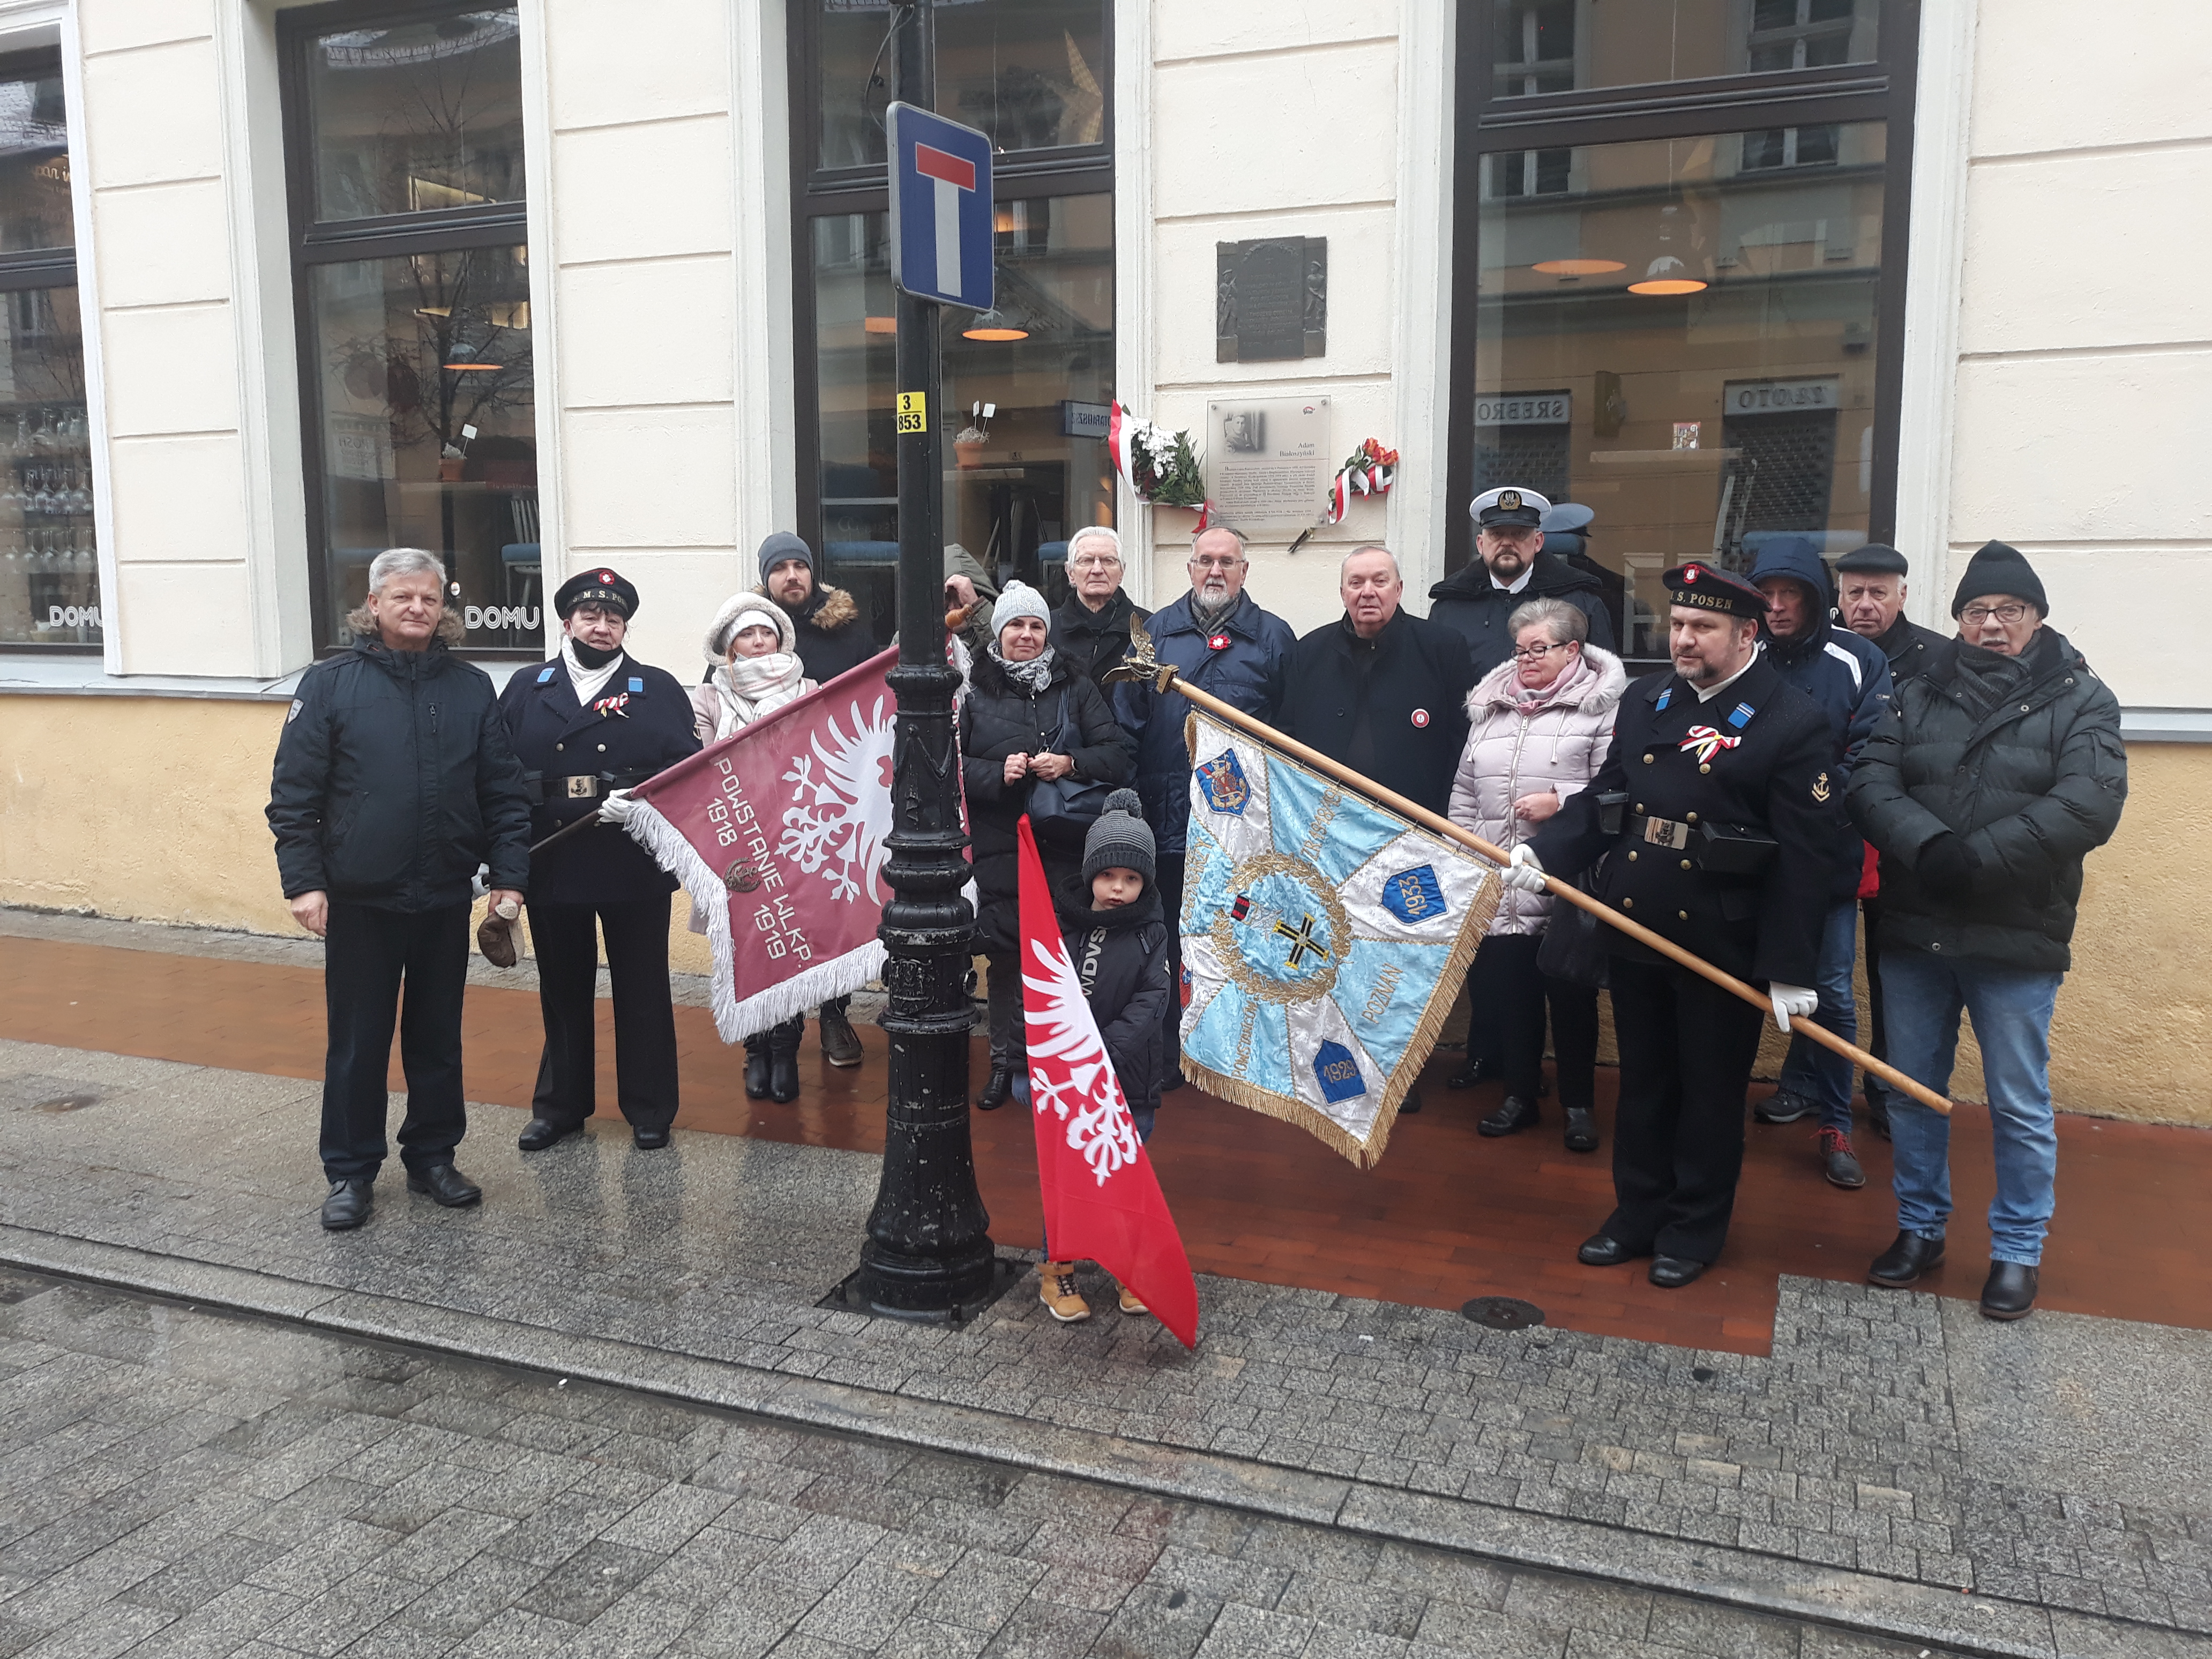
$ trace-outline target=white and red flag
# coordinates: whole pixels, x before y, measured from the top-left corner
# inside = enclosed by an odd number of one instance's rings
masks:
[[[891,648],[636,787],[627,830],[664,869],[675,875],[704,916],[714,956],[711,1003],[720,1038],[732,1043],[829,999],[854,992],[880,974],[886,953],[877,936],[889,890],[882,876],[890,829],[895,698],[884,678],[897,656]]]
[[[1020,948],[1029,1066],[1040,1181],[1047,1235],[1054,1260],[1094,1260],[1133,1293],[1187,1348],[1195,1347],[1198,1311],[1194,1279],[1184,1249],[1065,945],[1027,816],[1018,825]]]

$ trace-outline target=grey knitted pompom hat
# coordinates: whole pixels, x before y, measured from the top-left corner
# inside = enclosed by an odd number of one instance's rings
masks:
[[[1100,817],[1088,832],[1081,872],[1083,882],[1088,884],[1103,870],[1119,867],[1136,871],[1149,885],[1155,880],[1156,847],[1153,831],[1143,817],[1141,799],[1135,791],[1124,788],[1109,793]]]

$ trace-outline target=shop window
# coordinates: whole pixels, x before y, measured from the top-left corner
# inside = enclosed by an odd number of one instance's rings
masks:
[[[0,647],[93,648],[102,638],[86,386],[74,242],[70,145],[58,54],[44,52],[0,58],[0,300],[6,319],[0,333]]]
[[[445,558],[470,650],[540,654],[543,613],[528,246],[526,239],[518,15],[513,3],[396,7],[344,3],[281,14],[313,591],[318,648],[342,648],[351,641],[344,618],[363,599],[368,561],[387,546],[423,546]]]
[[[1097,0],[987,0],[937,9],[937,109],[992,134],[1000,151],[995,172],[997,307],[988,317],[949,309],[941,314],[942,404],[945,412],[944,531],[1001,579],[1019,575],[1056,600],[1065,593],[1065,543],[1076,528],[1113,521],[1114,487],[1104,439],[1114,385],[1114,264],[1108,69],[1109,9]],[[855,593],[880,640],[894,627],[898,523],[893,404],[895,342],[881,119],[890,88],[889,8],[842,0],[810,0],[793,40],[795,178],[801,535],[818,550],[826,580]]]
[[[1468,167],[1456,207],[1450,472],[1454,497],[1517,483],[1595,514],[1577,558],[1604,576],[1629,654],[1650,662],[1665,654],[1662,570],[1693,556],[1746,570],[1774,538],[1802,537],[1830,558],[1892,532],[1896,471],[1896,389],[1901,378],[1900,274],[1908,158],[1892,135],[1911,130],[1912,9],[1904,0],[1495,0],[1492,30],[1462,37],[1460,118]],[[1472,557],[1472,534],[1454,514],[1446,568]],[[1589,89],[1643,83],[1647,93],[1595,101]],[[1774,77],[1766,82],[1704,87],[1684,83],[1726,76]],[[1879,40],[1896,43],[1897,58],[1875,57]]]

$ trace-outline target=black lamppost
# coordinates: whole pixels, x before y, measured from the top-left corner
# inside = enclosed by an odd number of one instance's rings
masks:
[[[974,915],[962,892],[968,879],[952,699],[959,679],[946,660],[943,563],[939,304],[900,292],[896,295],[897,391],[923,394],[921,430],[902,421],[897,441],[900,550],[898,569],[899,663],[888,677],[896,697],[892,829],[884,873],[895,894],[883,915],[888,1009],[881,1023],[890,1042],[890,1095],[880,1186],[848,1300],[884,1314],[949,1319],[989,1298],[996,1270],[988,1217],[975,1185],[969,1117],[968,1061],[971,1017],[965,981],[973,955]],[[900,6],[896,16],[895,98],[933,109],[933,16],[930,0]]]

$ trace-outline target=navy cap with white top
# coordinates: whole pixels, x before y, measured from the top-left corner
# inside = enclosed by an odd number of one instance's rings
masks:
[[[1470,503],[1469,514],[1482,529],[1507,526],[1540,526],[1544,514],[1553,507],[1548,498],[1536,491],[1516,487],[1501,487],[1480,494]]]

